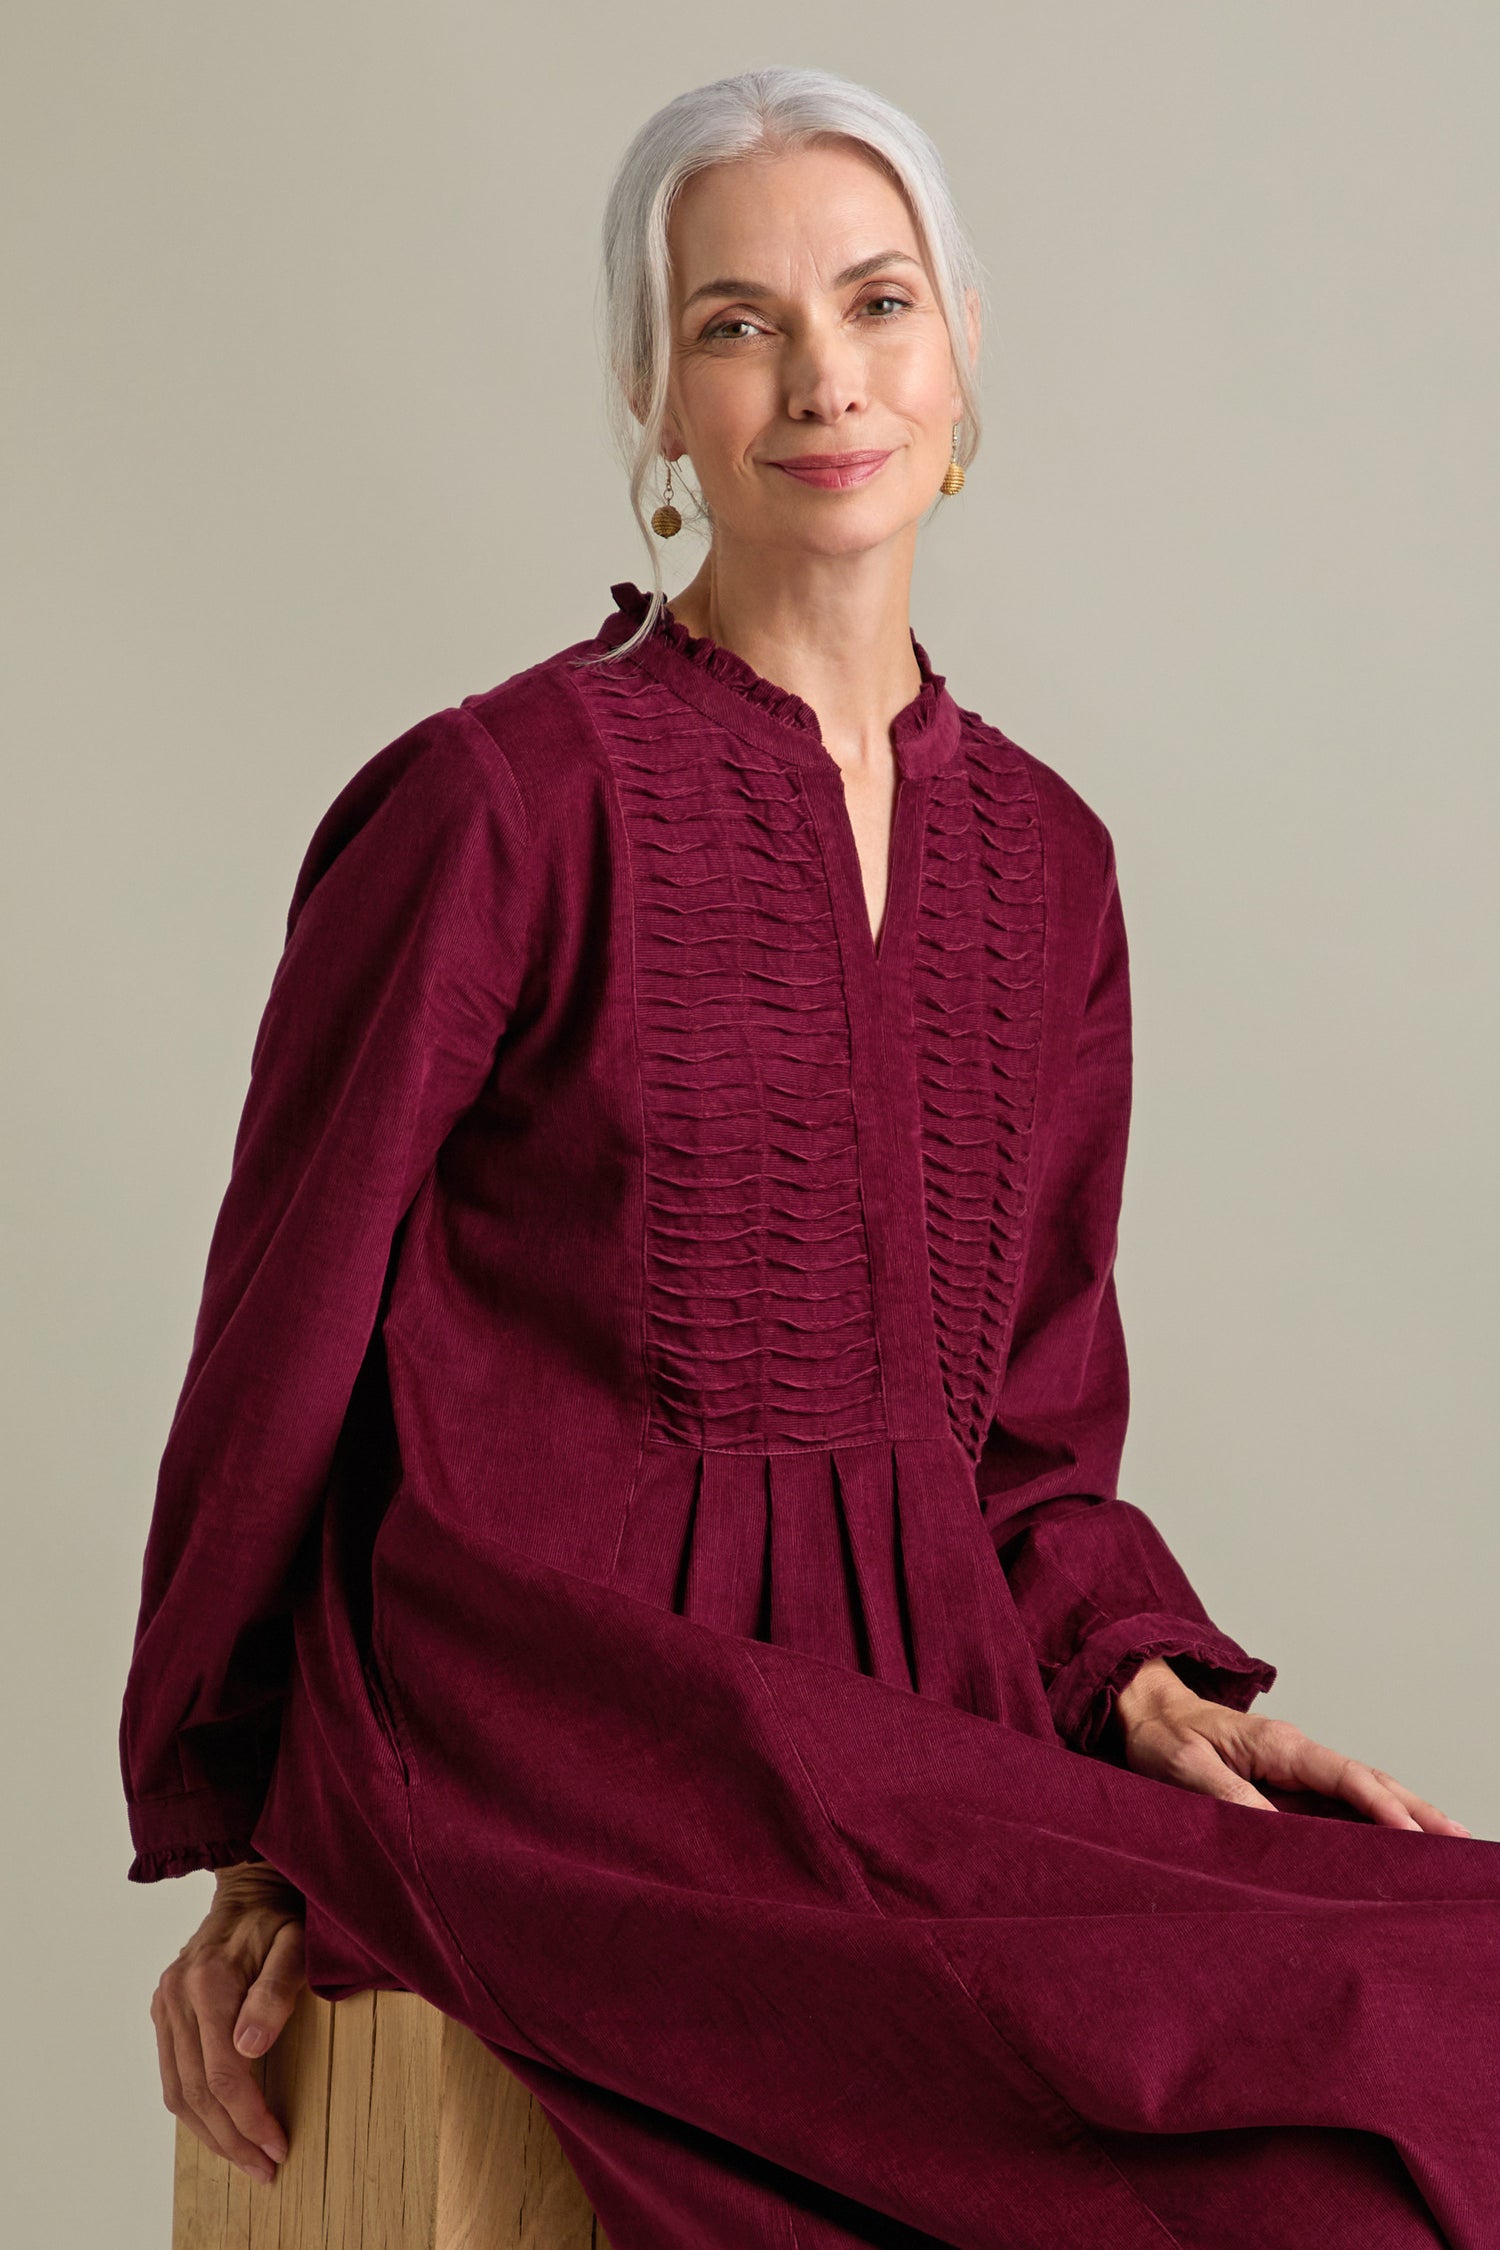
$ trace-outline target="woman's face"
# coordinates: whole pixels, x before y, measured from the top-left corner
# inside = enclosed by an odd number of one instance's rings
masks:
[[[663,451],[674,461],[686,452],[714,519],[716,540],[833,556],[868,551],[913,526],[937,494],[962,406],[950,341],[906,202],[884,171],[846,141],[712,166],[688,180],[669,219],[673,337]],[[977,316],[969,306],[970,351],[977,351]]]

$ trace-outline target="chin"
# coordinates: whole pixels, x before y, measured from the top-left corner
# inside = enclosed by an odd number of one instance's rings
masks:
[[[822,511],[814,507],[783,511],[774,525],[763,527],[764,544],[826,558],[858,555],[888,542],[910,528],[920,514],[909,507],[892,507],[888,501],[880,505],[842,505]]]

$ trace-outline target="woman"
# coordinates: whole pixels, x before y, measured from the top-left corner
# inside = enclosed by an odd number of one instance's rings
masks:
[[[542,2099],[616,2250],[714,2245],[1211,2246],[1493,2244],[1500,2236],[1495,2000],[1500,1991],[1500,1855],[1399,1782],[1248,1709],[1276,1675],[1213,1624],[1146,1514],[1117,1493],[1127,1375],[1112,1273],[1130,1094],[1128,960],[1110,835],[1059,774],[950,698],[908,625],[917,527],[975,454],[979,290],[935,153],[912,122],[866,92],[814,73],[763,71],[686,94],[647,123],[620,167],[605,224],[612,359],[632,431],[636,512],[665,459],[657,535],[674,536],[690,461],[710,532],[703,567],[668,608],[623,582],[598,634],[414,726],[358,772],[320,823],[297,881],[155,1505],[121,1743],[139,1881],[215,1867],[215,1906],[152,1996],[167,2106],[258,2177],[286,2148],[245,2060],[276,2037],[304,1972],[319,1993],[410,1988],[470,2025]]]

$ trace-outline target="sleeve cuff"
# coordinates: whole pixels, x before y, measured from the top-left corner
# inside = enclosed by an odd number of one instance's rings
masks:
[[[1158,1656],[1179,1660],[1173,1665],[1198,1695],[1244,1712],[1257,1694],[1269,1690],[1278,1675],[1275,1665],[1250,1655],[1227,1635],[1192,1621],[1163,1614],[1143,1614],[1113,1621],[1091,1633],[1071,1660],[1052,1675],[1045,1688],[1056,1729],[1066,1743],[1085,1754],[1097,1749],[1114,1708],[1116,1695],[1146,1660]]]
[[[260,1858],[251,1836],[263,1806],[265,1789],[233,1791],[202,1790],[167,1798],[129,1803],[128,1818],[135,1855],[126,1873],[129,1881],[146,1883]]]

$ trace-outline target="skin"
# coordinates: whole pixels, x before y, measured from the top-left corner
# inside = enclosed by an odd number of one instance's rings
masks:
[[[846,143],[834,142],[708,168],[683,188],[670,219],[672,351],[663,456],[689,466],[714,518],[703,566],[670,607],[690,633],[706,634],[809,703],[841,772],[874,932],[883,914],[897,775],[888,728],[921,685],[910,641],[910,590],[918,524],[936,500],[962,404],[952,348],[910,211],[884,172]],[[305,1978],[303,1896],[266,1861],[217,1870],[211,1910],[158,1982],[151,2001],[165,2104],[203,2143],[264,2182],[287,2152],[286,2135],[262,2095],[256,2064],[288,2021]],[[1255,1782],[1344,1798],[1375,1824],[1467,1836],[1470,1831],[1382,1771],[1314,1741],[1288,1720],[1234,1711],[1197,1695],[1163,1658],[1149,1659],[1118,1694],[1110,1723],[1130,1769],[1174,1785],[1275,1812]],[[803,484],[774,466],[778,459],[843,449],[891,449],[889,460],[869,482],[836,491]],[[979,306],[969,302],[963,348],[978,358]],[[697,293],[705,284],[727,278],[761,286]],[[870,259],[879,262],[857,281],[842,277]]]

